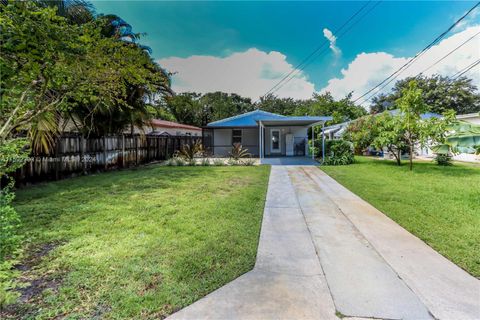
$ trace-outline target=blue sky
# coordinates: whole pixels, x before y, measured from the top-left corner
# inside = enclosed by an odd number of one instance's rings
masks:
[[[226,58],[237,53],[244,53],[251,49],[255,49],[262,53],[277,52],[284,56],[285,63],[295,66],[318,45],[328,41],[324,34],[324,28],[334,31],[357,10],[364,5],[367,1],[339,2],[178,2],[141,1],[92,1],[98,13],[112,13],[118,15],[131,24],[136,32],[144,32],[148,34],[140,41],[153,49],[153,56],[168,67],[178,68],[179,76],[173,80],[185,84],[180,72],[196,72],[194,64],[187,60],[181,60],[194,56]],[[335,54],[334,50],[328,50],[305,69],[302,74],[317,92],[326,87],[331,79],[342,77],[341,69],[345,69],[362,53],[376,53],[383,52],[396,57],[411,57],[454,22],[459,17],[476,3],[465,1],[441,1],[403,2],[383,1],[347,33],[335,42],[340,53]],[[466,27],[478,25],[478,14],[474,14],[469,17],[468,24],[452,33],[464,31]],[[277,80],[284,68],[280,67],[269,75]],[[265,64],[262,73],[265,77]],[[269,58],[264,57],[267,65]],[[375,2],[371,2],[368,6],[373,6]],[[187,64],[192,69],[185,69]],[[176,59],[174,65],[171,59]]]

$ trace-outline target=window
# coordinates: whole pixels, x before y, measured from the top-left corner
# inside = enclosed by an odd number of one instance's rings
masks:
[[[234,130],[232,130],[232,145],[237,143],[242,144],[242,130],[238,129]]]

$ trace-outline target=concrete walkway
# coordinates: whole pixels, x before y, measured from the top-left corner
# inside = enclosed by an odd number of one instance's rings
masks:
[[[480,319],[480,282],[462,270],[364,201],[337,183],[314,166],[272,166],[256,262],[254,269],[173,315],[169,319],[336,319],[340,317],[394,319]]]

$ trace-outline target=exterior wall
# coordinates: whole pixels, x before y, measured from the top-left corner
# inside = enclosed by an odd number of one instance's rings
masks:
[[[213,129],[213,154],[217,156],[227,156],[231,150],[232,146],[232,129]],[[253,155],[258,156],[259,135],[258,128],[243,128],[242,131],[242,146],[246,149]]]
[[[272,156],[279,155],[283,156],[286,155],[286,149],[285,136],[289,133],[293,134],[294,138],[303,138],[308,139],[308,127],[298,126],[292,126],[290,127],[286,126],[281,127],[265,127],[265,156]],[[281,152],[279,153],[271,153],[271,129],[280,129],[281,133],[281,142],[280,140]],[[305,147],[305,155],[309,154],[308,153],[308,143]]]
[[[459,115],[458,114],[457,119],[463,121],[468,122],[474,124],[480,125],[480,113],[476,113],[478,114]]]
[[[265,156],[286,156],[286,145],[285,140],[286,134],[292,133],[295,138],[303,138],[308,140],[308,127],[300,126],[284,126],[280,127],[265,127]],[[231,150],[232,146],[232,129],[213,129],[213,154],[217,156],[227,156]],[[242,130],[242,146],[248,150],[248,152],[255,156],[259,155],[259,128],[246,128]],[[281,148],[280,153],[271,153],[271,129],[279,129],[281,133],[281,139],[280,144]],[[308,155],[308,142],[305,145],[305,155]]]

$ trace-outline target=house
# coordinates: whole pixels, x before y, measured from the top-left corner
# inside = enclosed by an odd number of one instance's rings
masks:
[[[159,119],[152,119],[149,125],[145,125],[143,128],[143,134],[153,135],[176,136],[197,136],[200,138],[202,134],[202,129],[198,127]],[[140,129],[135,129],[136,133],[140,133]]]
[[[323,126],[325,122],[332,119],[332,117],[318,116],[285,116],[260,110],[250,112],[209,123],[204,129],[203,133],[204,137],[204,145],[211,150],[212,154],[219,156],[227,156],[231,150],[233,145],[239,143],[252,154],[261,158],[267,157],[290,156],[308,156],[308,129],[318,125]]]
[[[347,129],[350,124],[358,120],[359,119],[355,119],[341,123],[332,125],[324,128],[323,133],[327,139],[342,139],[343,136]],[[424,157],[433,157],[433,152],[427,147],[422,148],[418,145],[415,149],[415,154]],[[442,116],[440,114],[429,112],[427,112],[420,115],[421,119],[424,120],[429,119],[434,117],[437,118]],[[384,111],[389,113],[390,115],[395,116],[400,113],[400,109],[397,109]],[[382,150],[381,155],[382,153],[384,158],[392,158],[393,156],[386,150]],[[372,152],[373,148],[368,148],[365,152],[370,155],[380,153],[377,151],[373,151]],[[403,156],[407,157],[406,153]],[[380,115],[381,113],[375,114]]]
[[[458,115],[456,117],[457,120],[468,122],[474,124],[480,125],[480,112],[476,112],[478,113],[472,113],[468,114]]]
[[[457,120],[471,123],[476,125],[480,125],[480,113],[472,113],[468,114],[458,115],[456,117]],[[453,154],[453,159],[455,160],[467,162],[480,162],[480,157],[479,155],[464,153]]]

